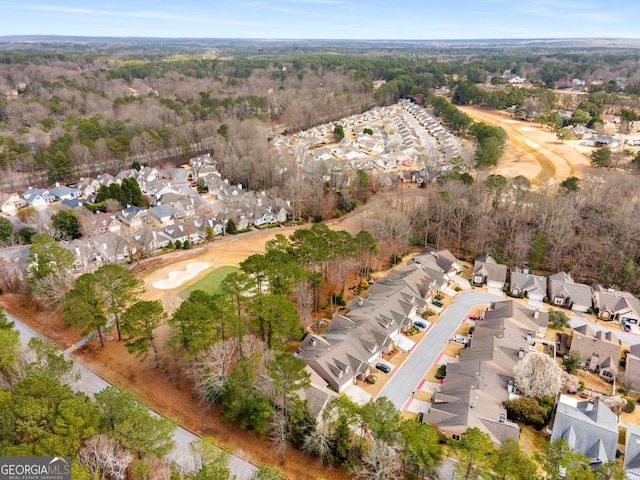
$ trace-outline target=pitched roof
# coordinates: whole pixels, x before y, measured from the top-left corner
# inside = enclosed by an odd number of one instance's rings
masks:
[[[589,360],[596,354],[598,358],[598,364],[603,368],[608,368],[612,370],[614,374],[618,372],[618,364],[620,353],[620,345],[616,336],[610,331],[600,330],[596,332],[587,324],[574,328],[571,344],[571,350],[579,352],[583,361]]]
[[[632,473],[635,477],[640,476],[640,426],[628,422],[627,427],[625,446],[624,467],[628,474]]]
[[[549,296],[552,300],[557,295],[562,295],[569,298],[575,303],[581,305],[591,305],[592,295],[592,288],[588,285],[575,283],[571,275],[565,272],[560,272],[549,277]]]
[[[618,418],[608,407],[598,400],[581,401],[562,395],[557,405],[555,419],[553,425],[551,441],[563,437],[573,449],[589,457],[592,464],[602,464],[615,459],[618,437]]]
[[[429,411],[423,416],[425,421],[440,427],[458,427],[462,428],[477,427],[490,435],[494,443],[499,444],[509,437],[517,439],[519,435],[518,426],[506,418],[506,411],[501,408],[502,403],[509,398],[509,388],[513,375],[513,368],[520,359],[520,350],[528,350],[528,332],[548,323],[548,313],[531,310],[513,301],[494,302],[484,314],[485,321],[477,323],[470,347],[460,351],[460,362],[448,364],[446,380],[440,392],[434,394],[434,401]]]
[[[593,286],[593,297],[595,306],[601,311],[608,311],[614,314],[628,314],[634,318],[640,319],[640,301],[629,292],[620,291],[612,289],[606,289],[599,285]]]
[[[511,272],[510,287],[511,290],[517,289],[522,292],[526,292],[529,294],[538,294],[546,297],[546,277],[536,275],[528,273],[522,273],[516,270]]]
[[[502,264],[498,264],[494,258],[491,255],[487,254],[478,258],[474,263],[474,267],[473,274],[479,273],[480,274],[487,277],[488,281],[506,282],[507,266]]]

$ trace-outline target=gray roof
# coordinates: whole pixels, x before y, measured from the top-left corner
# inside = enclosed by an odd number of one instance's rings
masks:
[[[610,331],[600,330],[596,332],[586,324],[574,329],[571,344],[571,351],[575,351],[579,352],[583,361],[590,360],[596,354],[598,358],[598,364],[603,368],[607,368],[617,375],[620,352],[620,345],[616,336]]]
[[[502,403],[509,398],[508,388],[513,376],[513,368],[520,359],[521,350],[528,351],[528,332],[547,324],[549,314],[531,310],[513,301],[494,302],[484,315],[485,321],[477,323],[470,346],[460,352],[460,362],[448,364],[445,382],[440,392],[434,394],[434,401],[423,420],[442,428],[446,427],[458,429],[462,431],[470,427],[477,427],[490,435],[494,443],[499,444],[508,437],[518,439],[519,431],[517,424],[506,420],[506,411],[501,408]]]
[[[494,258],[491,255],[487,254],[478,258],[474,263],[473,275],[479,273],[489,281],[506,282],[507,266],[502,264],[498,264]]]
[[[569,298],[570,300],[579,305],[585,305],[590,306],[592,298],[592,288],[588,285],[575,283],[571,275],[565,272],[560,272],[549,277],[549,298],[552,300],[557,295],[562,295]]]
[[[49,193],[58,199],[64,196],[72,195],[73,196],[78,196],[82,193],[77,189],[62,185],[63,186],[57,186],[51,189],[49,189]]]
[[[606,289],[599,285],[593,286],[593,297],[594,305],[601,311],[608,311],[615,315],[621,313],[633,318],[640,319],[640,300],[634,297],[631,293],[612,289]]]
[[[512,290],[516,289],[522,292],[526,292],[529,294],[538,294],[546,296],[546,277],[536,275],[529,273],[522,273],[518,271],[511,271],[510,288]]]
[[[150,215],[159,220],[166,217],[172,217],[174,210],[170,205],[161,204],[151,208],[148,211]]]
[[[615,459],[618,437],[618,420],[616,415],[605,405],[601,402],[596,400],[580,401],[562,395],[557,405],[556,413],[551,436],[551,441],[563,437],[573,449],[589,457],[592,465],[596,466]]]
[[[633,474],[632,478],[636,478],[640,477],[640,426],[628,422],[627,427],[625,446],[624,467],[628,474]]]

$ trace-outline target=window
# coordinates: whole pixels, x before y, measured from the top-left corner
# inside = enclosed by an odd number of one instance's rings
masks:
[[[453,434],[452,437],[453,440],[459,441],[461,439],[460,435],[457,434]]]

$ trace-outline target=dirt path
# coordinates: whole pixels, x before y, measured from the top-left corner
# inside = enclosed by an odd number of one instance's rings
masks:
[[[555,133],[539,125],[510,118],[506,113],[480,109],[476,107],[460,106],[460,110],[466,113],[475,120],[484,122],[490,125],[503,127],[507,134],[506,151],[497,166],[491,169],[490,173],[511,177],[523,175],[536,184],[540,184],[550,181],[554,183],[559,183],[570,176],[582,177],[590,168],[588,153],[591,151],[586,147],[579,145],[579,140],[568,141],[564,143],[558,142]]]

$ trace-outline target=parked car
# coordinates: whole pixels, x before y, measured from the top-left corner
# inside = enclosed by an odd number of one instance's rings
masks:
[[[467,337],[457,334],[453,336],[452,341],[463,345],[467,345],[469,340],[468,339]]]
[[[423,330],[427,328],[427,325],[424,323],[420,321],[416,321],[412,324],[415,326]]]
[[[442,308],[444,305],[441,301],[437,300],[433,300],[432,303],[434,306]]]
[[[479,321],[483,320],[483,317],[478,315],[471,315],[470,317],[469,315],[469,320],[475,321]]]
[[[388,373],[387,374],[391,372],[391,368],[387,365],[383,363],[377,363],[375,366],[375,368],[384,373]]]

